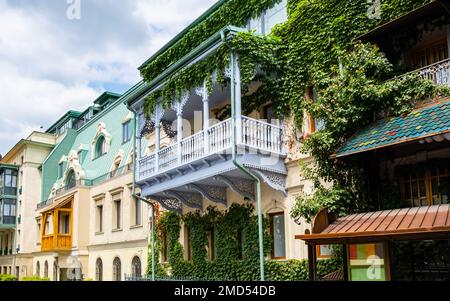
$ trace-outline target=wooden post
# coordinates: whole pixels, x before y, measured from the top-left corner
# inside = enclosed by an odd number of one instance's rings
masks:
[[[317,262],[316,249],[316,245],[312,243],[308,243],[308,254],[309,274],[309,280],[312,281],[317,281]]]
[[[342,246],[343,265],[344,282],[345,281],[349,281],[349,276],[348,271],[349,273],[348,260],[348,253],[347,244],[344,243]]]

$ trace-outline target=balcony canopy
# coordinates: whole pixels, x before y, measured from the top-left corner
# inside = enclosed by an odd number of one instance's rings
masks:
[[[324,244],[351,243],[377,241],[388,239],[395,240],[415,240],[448,238],[450,234],[450,204],[390,210],[374,212],[355,214],[340,218],[334,221],[330,218],[325,210],[321,211],[314,219],[313,224],[312,234],[297,235],[295,239],[300,239],[313,244]]]
[[[438,142],[446,140],[450,140],[450,99],[446,98],[438,103],[432,104],[415,110],[406,116],[392,117],[380,120],[354,134],[336,153],[336,157],[343,157],[408,142],[416,141],[422,143],[436,141]]]

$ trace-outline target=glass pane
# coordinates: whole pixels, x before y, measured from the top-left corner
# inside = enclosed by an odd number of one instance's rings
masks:
[[[285,243],[285,234],[284,215],[278,215],[273,217],[273,229],[274,251],[274,257],[277,258],[283,258],[286,256]]]
[[[419,183],[420,193],[420,206],[425,206],[427,205],[426,190],[425,179],[423,178],[421,178]]]
[[[386,280],[384,265],[384,243],[377,243],[375,244],[357,244],[349,245],[349,277],[351,281],[382,281]]]
[[[417,181],[411,181],[412,189],[413,205],[417,207],[420,206],[418,195],[418,188]]]

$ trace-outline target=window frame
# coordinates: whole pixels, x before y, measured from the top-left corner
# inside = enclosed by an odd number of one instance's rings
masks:
[[[131,141],[132,137],[132,131],[131,120],[128,120],[122,124],[122,143],[124,144],[130,141]]]
[[[287,257],[286,252],[287,254],[286,239],[286,222],[285,213],[284,211],[280,211],[278,212],[271,213],[269,214],[270,224],[270,233],[272,237],[272,242],[271,259],[274,260],[285,260]],[[277,216],[283,216],[283,220],[284,238],[283,236],[284,244],[284,256],[276,257],[275,256],[275,251],[274,226],[274,217],[276,217]]]

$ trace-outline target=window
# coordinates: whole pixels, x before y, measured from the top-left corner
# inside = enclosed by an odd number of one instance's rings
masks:
[[[36,266],[36,274],[39,278],[40,276],[40,263],[41,262],[37,261]]]
[[[103,264],[101,259],[99,257],[96,261],[96,281],[103,281]]]
[[[66,234],[66,235],[70,234],[70,213],[68,212],[59,212],[58,219],[59,217],[59,234]]]
[[[64,166],[62,161],[60,164],[59,162],[58,169],[58,178],[62,178],[64,173],[64,168],[63,170]]]
[[[168,262],[168,236],[166,231],[163,231],[162,235],[162,239],[163,243],[161,253],[163,262]]]
[[[97,141],[96,143],[95,152],[95,158],[98,158],[106,154],[106,139],[102,136],[100,136]]]
[[[4,175],[4,194],[7,195],[16,195],[17,193],[17,178],[18,174],[17,171],[13,170],[5,170]]]
[[[131,125],[131,121],[127,121],[127,122],[123,124],[123,132],[122,130],[123,138],[123,143],[125,143],[131,140],[132,130]]]
[[[82,150],[78,151],[78,160],[80,164],[82,164],[84,160],[84,152],[85,151]]]
[[[285,221],[284,212],[279,213],[270,214],[270,228],[273,241],[272,255],[272,259],[286,259],[285,232]]]
[[[208,256],[210,260],[215,260],[217,257],[216,238],[216,232],[215,228],[214,228],[209,231],[208,240]]]
[[[44,278],[48,278],[48,271],[49,267],[48,265],[48,261],[45,261],[44,268]]]
[[[448,182],[449,180],[447,167],[432,167],[425,169],[411,168],[411,171],[404,173],[400,178],[401,195],[403,200],[407,206],[415,207],[442,204],[448,204]]]
[[[103,205],[97,205],[96,208],[97,213],[97,217],[96,222],[97,220],[96,231],[98,233],[103,233]]]
[[[387,279],[386,274],[384,257],[385,259],[385,249],[383,243],[377,243],[375,244],[354,244],[348,245],[348,252],[349,280],[354,281],[384,281]]]
[[[186,258],[188,261],[192,260],[192,251],[191,236],[191,232],[189,227],[187,226],[185,226],[185,236],[186,254]]]
[[[113,262],[113,281],[120,281],[122,280],[121,275],[121,262],[119,258],[117,257],[116,257]]]
[[[4,199],[3,201],[2,208],[0,208],[0,220],[1,218],[3,224],[7,225],[11,225],[15,224],[16,220],[16,200],[10,199]]]
[[[135,225],[137,226],[142,224],[142,205],[141,201],[137,198],[133,198],[134,200],[134,206],[135,204],[134,213],[135,213],[134,215]]]
[[[448,58],[448,54],[447,41],[444,39],[429,45],[423,48],[415,54],[414,59],[414,63],[416,68],[420,68],[439,62]]]
[[[115,197],[114,201],[113,202],[114,213],[113,214],[113,226],[115,230],[117,230],[121,229],[121,201],[120,197]]]
[[[135,256],[132,261],[132,276],[138,278],[140,278],[142,276],[141,269],[141,262],[139,257],[137,256]]]
[[[67,176],[66,183],[66,189],[70,189],[75,187],[76,185],[76,178],[74,170],[70,170]]]

